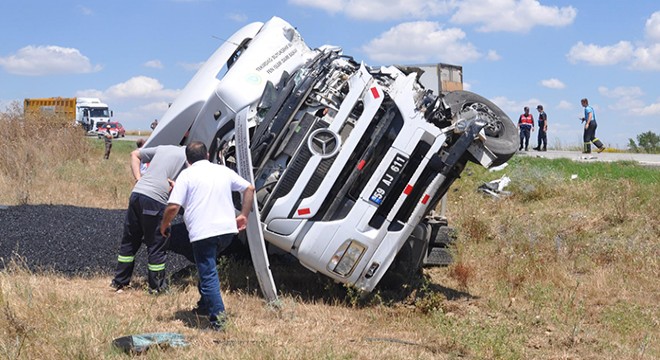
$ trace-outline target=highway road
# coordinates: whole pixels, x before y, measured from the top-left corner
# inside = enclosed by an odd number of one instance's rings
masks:
[[[531,150],[529,151],[520,151],[516,154],[519,156],[527,156],[551,159],[562,158],[567,158],[576,161],[589,162],[604,161],[602,162],[625,161],[634,161],[640,163],[641,165],[660,166],[660,154],[625,153],[604,152],[599,154],[599,153],[594,152],[590,154],[583,154],[578,151],[550,150],[543,152]]]

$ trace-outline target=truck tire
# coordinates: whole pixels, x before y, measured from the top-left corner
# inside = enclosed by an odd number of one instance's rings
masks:
[[[481,117],[489,122],[484,129],[487,136],[485,144],[488,149],[495,154],[497,158],[493,162],[491,166],[497,166],[502,164],[509,160],[516,152],[518,148],[518,134],[517,127],[509,117],[496,105],[484,97],[468,91],[455,91],[447,94],[443,99],[451,109],[452,114],[456,114],[468,108],[472,108],[484,116]],[[469,160],[474,162],[478,161],[470,155]]]
[[[421,275],[423,263],[429,244],[430,230],[425,224],[418,224],[413,232],[408,239],[403,245],[392,263],[384,275],[379,284],[385,288],[400,288],[402,284],[411,284],[416,277]]]

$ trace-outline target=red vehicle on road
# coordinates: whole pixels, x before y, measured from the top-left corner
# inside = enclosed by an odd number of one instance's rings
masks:
[[[114,138],[125,137],[125,129],[121,123],[117,122],[108,122],[108,123],[98,129],[98,133],[97,134],[98,138],[103,138],[101,137],[105,136],[105,132],[109,130],[111,134],[112,134]],[[111,126],[108,130],[107,126]]]

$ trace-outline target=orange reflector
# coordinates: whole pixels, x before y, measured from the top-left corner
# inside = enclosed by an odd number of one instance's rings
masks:
[[[372,94],[375,99],[378,99],[380,96],[376,87],[373,87],[369,90],[371,90]]]
[[[404,190],[404,194],[407,195],[408,195],[412,192],[413,188],[414,187],[409,184],[408,184]]]
[[[357,168],[358,170],[362,170],[364,167],[366,163],[366,161],[364,160],[360,160],[359,164],[358,162]]]
[[[310,209],[308,208],[303,208],[298,210],[298,215],[302,216],[303,215],[307,215],[311,213]]]
[[[425,194],[421,202],[422,202],[422,204],[426,205],[430,197],[428,194]]]

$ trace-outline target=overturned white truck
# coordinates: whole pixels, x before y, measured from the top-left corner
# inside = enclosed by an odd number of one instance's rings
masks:
[[[367,292],[372,291],[390,267],[418,270],[431,247],[440,245],[439,223],[433,210],[469,160],[490,167],[506,162],[517,150],[517,130],[511,120],[493,103],[473,93],[461,91],[440,95],[424,88],[418,81],[419,74],[394,67],[370,67],[342,54],[341,48],[326,46],[313,50],[307,46],[296,29],[276,16],[265,23],[252,23],[236,32],[211,56],[172,104],[145,145],[185,144],[198,139],[207,144],[212,160],[236,168],[240,174],[255,184],[257,194],[247,236],[260,284],[266,297],[271,300],[277,297],[263,240],[296,257],[307,268]]]

